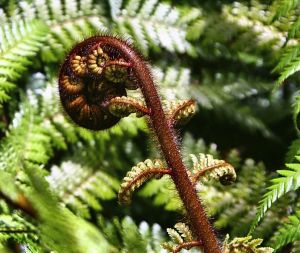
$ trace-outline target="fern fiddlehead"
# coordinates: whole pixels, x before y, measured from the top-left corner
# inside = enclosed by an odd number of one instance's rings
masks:
[[[98,130],[109,128],[117,123],[120,118],[112,114],[109,110],[107,106],[113,98],[126,96],[126,88],[131,89],[140,88],[145,100],[151,125],[157,137],[167,165],[171,170],[170,174],[185,207],[187,215],[196,238],[202,242],[205,252],[216,253],[221,253],[221,249],[202,205],[193,186],[181,157],[177,136],[173,127],[165,113],[151,74],[151,70],[141,55],[128,43],[122,40],[112,36],[94,36],[78,44],[74,47],[66,58],[60,72],[59,81],[59,87],[60,95],[63,107],[74,122],[81,126],[89,129]]]

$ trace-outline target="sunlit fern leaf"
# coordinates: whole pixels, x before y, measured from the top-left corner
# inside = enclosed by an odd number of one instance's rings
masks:
[[[295,94],[294,98],[293,109],[293,118],[294,126],[298,133],[300,132],[300,122],[299,118],[300,108],[300,95],[299,91]]]
[[[51,187],[57,194],[62,202],[69,207],[76,213],[84,217],[89,217],[89,213],[85,213],[86,207],[90,207],[98,211],[102,209],[100,201],[109,200],[116,197],[116,192],[119,188],[119,184],[117,180],[111,177],[102,171],[93,169],[70,161],[66,162],[63,162],[60,167],[54,165],[51,169],[51,174],[47,178],[48,181]]]
[[[98,223],[101,230],[105,235],[108,241],[120,250],[117,252],[128,253],[126,252],[138,253],[142,252],[161,253],[166,252],[162,250],[160,243],[161,244],[165,239],[165,234],[160,225],[154,223],[151,227],[146,221],[142,221],[139,226],[136,225],[132,219],[132,218],[127,216],[120,220],[115,216],[111,221],[99,215],[98,219]]]
[[[166,68],[161,68],[157,66],[156,65],[153,69],[153,74],[156,82],[160,84],[161,95],[165,100],[188,99],[189,95],[187,87],[191,82],[191,70],[187,68],[179,67],[173,67],[173,66]]]
[[[298,16],[295,22],[291,24],[291,25],[288,32],[288,39],[291,39],[295,37],[297,33],[298,31],[299,33],[300,27],[300,17]]]
[[[274,250],[272,248],[266,247],[259,247],[263,241],[262,239],[252,239],[252,237],[251,236],[238,238],[234,238],[231,242],[228,242],[229,238],[229,236],[227,236],[223,244],[223,252],[226,253],[233,253],[231,252],[240,253],[272,253]]]
[[[272,3],[272,7],[271,8],[273,9],[274,13],[273,17],[273,21],[285,15],[290,11],[297,7],[300,3],[300,1],[298,0],[277,0]]]
[[[196,112],[196,108],[195,101],[191,100],[163,100],[163,105],[166,115],[167,113],[168,119],[173,123],[171,124],[179,125],[183,125],[188,122],[195,113]]]
[[[272,205],[277,200],[288,192],[294,190],[294,191],[298,189],[300,185],[300,163],[290,163],[286,164],[287,170],[278,170],[277,173],[280,176],[271,180],[271,185],[266,189],[268,190],[264,195],[260,201],[256,217],[252,224],[251,228],[250,233],[252,232],[259,222],[264,216],[266,212]],[[296,161],[299,162],[300,160],[300,156],[296,156]]]
[[[175,253],[181,252],[182,249],[188,250],[195,247],[202,252],[201,249],[201,242],[199,241],[193,240],[192,232],[191,231],[189,227],[184,223],[178,223],[173,227],[176,229],[169,228],[168,227],[167,232],[170,238],[171,238],[171,242],[166,242],[162,244],[163,248],[170,252]]]
[[[51,141],[46,128],[42,126],[42,119],[39,113],[39,107],[37,97],[30,92],[27,93],[27,98],[24,98],[23,102],[20,106],[20,110],[15,115],[13,123],[10,127],[10,131],[6,139],[2,141],[2,144],[0,150],[1,153],[0,162],[2,168],[8,171],[16,171],[21,170],[25,163],[36,165],[38,167],[46,163],[50,158],[54,148],[51,145]]]
[[[300,241],[298,240],[293,243],[293,247],[291,253],[300,253]]]
[[[125,203],[129,203],[131,200],[132,193],[138,188],[146,181],[151,178],[159,178],[163,176],[164,174],[168,174],[169,170],[160,159],[152,160],[148,159],[143,162],[139,163],[130,170],[123,179],[123,181],[120,188],[118,198],[119,196],[119,201]]]
[[[279,87],[279,85],[283,83],[286,79],[300,70],[300,57],[298,54],[297,57],[292,61],[288,62],[284,68],[281,72],[279,77],[275,88],[278,87]]]
[[[39,231],[38,235],[41,240],[41,243],[47,248],[57,252],[83,253],[84,252],[109,252],[114,250],[114,247],[109,244],[98,230],[90,224],[72,214],[72,213],[60,205],[57,198],[51,190],[49,185],[43,176],[39,175],[35,169],[25,166],[24,170],[29,180],[29,187],[24,189],[26,196],[32,204],[38,215],[37,221],[39,226]]]
[[[1,214],[0,217],[0,245],[10,240],[16,241],[16,242],[33,247],[33,245],[37,245],[38,243],[37,228],[32,224],[27,221],[19,215],[15,213],[11,215],[7,214]]]
[[[187,35],[187,29],[197,20],[201,17],[201,13],[197,11],[197,15],[189,16],[193,18],[188,19],[184,18],[183,13],[181,13],[179,8],[176,8],[167,3],[158,3],[158,1],[128,1],[125,5],[119,0],[110,0],[111,11],[111,15],[116,25],[116,30],[121,33],[131,36],[144,54],[147,55],[150,48],[158,49],[162,47],[171,52],[174,52],[194,54],[193,46],[188,42]]]
[[[298,240],[300,236],[300,212],[297,208],[294,214],[289,216],[288,219],[288,223],[284,224],[275,234],[271,240],[272,241],[272,245],[276,251],[283,247],[284,246],[292,242],[294,242]]]
[[[67,50],[71,48],[74,44],[76,42],[83,39],[83,38],[92,34],[99,33],[99,31],[105,31],[107,26],[103,24],[107,21],[100,14],[104,8],[101,8],[101,4],[95,4],[88,0],[73,1],[69,0],[65,1],[57,0],[44,1],[35,1],[32,3],[28,3],[24,1],[19,3],[21,15],[30,17],[31,18],[37,18],[45,22],[49,26],[50,30],[46,37],[47,42],[44,46],[42,52],[42,57],[45,62],[55,62],[61,60],[65,54]]]
[[[48,31],[47,27],[41,21],[32,21],[17,19],[10,22],[0,24],[0,42],[1,40],[0,49],[0,103],[9,100],[9,91],[16,87],[12,82],[18,79],[21,75],[32,62],[32,58],[37,54],[45,40],[45,37]]]
[[[294,140],[293,141],[290,145],[287,154],[286,152],[286,156],[285,158],[286,162],[293,162],[295,160],[295,156],[299,156],[300,154],[300,138],[298,138]]]
[[[138,228],[130,217],[125,217],[122,222],[121,224],[122,228],[122,236],[126,250],[126,252],[139,253],[146,253],[147,251],[147,246],[145,240],[144,240],[139,232]]]

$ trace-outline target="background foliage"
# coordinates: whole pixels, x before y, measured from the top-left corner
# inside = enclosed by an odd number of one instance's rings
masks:
[[[182,129],[182,152],[187,164],[192,166],[189,154],[208,153],[231,162],[236,168],[238,179],[232,186],[223,186],[211,181],[196,185],[222,241],[227,233],[232,237],[251,235],[264,239],[264,244],[274,247],[279,252],[300,252],[300,213],[299,204],[300,157],[299,121],[300,103],[298,87],[300,64],[299,36],[300,36],[299,0],[213,1],[105,0],[101,1],[83,0],[0,0],[0,217],[0,251],[7,252],[165,252],[159,245],[168,240],[165,230],[181,220],[183,211],[173,186],[167,177],[149,182],[134,197],[131,206],[122,206],[117,203],[117,194],[121,180],[133,165],[148,158],[160,158],[156,143],[148,134],[146,122],[133,116],[124,119],[115,127],[105,132],[89,132],[72,124],[62,110],[58,97],[56,77],[65,54],[75,43],[91,35],[107,32],[120,35],[132,41],[150,61],[162,98],[196,99],[198,107],[198,114]],[[39,214],[29,212],[27,200]]]

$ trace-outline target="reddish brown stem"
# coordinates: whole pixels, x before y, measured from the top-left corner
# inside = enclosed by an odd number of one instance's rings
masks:
[[[221,248],[219,247],[217,239],[214,233],[204,209],[198,197],[195,189],[187,174],[187,170],[184,166],[178,145],[178,140],[174,130],[169,124],[162,107],[162,105],[152,78],[151,72],[146,62],[130,46],[116,38],[108,36],[100,43],[103,45],[109,45],[115,47],[123,53],[127,61],[131,63],[141,88],[147,107],[151,110],[150,119],[154,130],[156,134],[166,161],[169,167],[173,169],[171,175],[186,210],[187,217],[198,240],[202,241],[205,253],[221,253]]]
[[[202,242],[198,241],[188,241],[190,242],[185,242],[177,246],[173,251],[173,253],[177,253],[181,251],[183,249],[189,249],[193,247],[201,247],[203,246]]]
[[[37,213],[29,202],[24,196],[20,194],[18,195],[16,200],[12,200],[12,199],[2,192],[0,192],[0,198],[5,200],[6,204],[7,203],[14,208],[17,209],[21,210],[29,215],[34,218],[37,218]]]

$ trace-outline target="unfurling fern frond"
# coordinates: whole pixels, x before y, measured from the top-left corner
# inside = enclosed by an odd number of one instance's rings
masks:
[[[256,217],[252,224],[250,232],[252,232],[259,222],[264,216],[266,212],[272,205],[272,204],[289,191],[296,190],[300,187],[300,163],[288,163],[290,164],[286,164],[287,170],[278,170],[277,172],[280,177],[275,178],[271,180],[271,185],[267,188],[268,190],[260,201]],[[300,156],[296,156],[295,159],[300,162]]]
[[[201,247],[202,245],[201,241],[193,240],[192,232],[191,231],[189,227],[184,223],[178,223],[174,225],[175,229],[167,228],[167,232],[170,237],[172,241],[173,242],[166,242],[162,244],[162,247],[170,252],[174,253],[178,253],[179,252],[183,249],[190,249],[194,247]]]
[[[212,178],[213,179],[218,180],[223,184],[230,184],[236,180],[236,174],[234,168],[228,163],[223,160],[215,159],[214,159],[212,155],[207,155],[200,153],[199,156],[199,160],[196,155],[192,154],[190,155],[193,163],[193,173],[191,177],[193,182],[195,182],[195,183],[199,180],[208,179]]]
[[[238,238],[234,238],[229,244],[228,239],[229,241],[229,236],[227,236],[224,242],[223,247],[223,252],[226,253],[272,253],[274,250],[272,248],[266,247],[259,247],[261,244],[263,240],[261,239],[252,239],[252,237],[251,236]]]
[[[271,240],[275,250],[277,250],[288,244],[292,242],[294,242],[300,238],[300,209],[296,210],[294,214],[289,216],[288,218],[289,222],[279,229],[275,234]]]
[[[0,103],[7,101],[9,98],[8,92],[16,86],[12,82],[19,78],[21,75],[32,62],[29,59],[33,57],[40,49],[48,31],[47,27],[43,23],[39,21],[34,21],[14,20],[13,22],[5,23],[0,25],[0,42],[1,40],[0,49]]]
[[[159,178],[164,175],[170,173],[170,170],[166,168],[166,167],[160,159],[152,160],[148,159],[143,162],[138,163],[136,166],[132,167],[132,168],[123,179],[123,181],[120,188],[118,196],[121,203],[129,203],[131,200],[131,196],[134,190],[141,186],[144,182],[151,178],[156,177],[154,178]]]
[[[94,170],[89,167],[85,166],[84,167],[79,164],[69,161],[67,162],[63,162],[60,167],[54,165],[51,169],[51,174],[47,178],[48,181],[51,187],[57,194],[62,202],[66,205],[73,211],[79,215],[88,218],[89,216],[88,207],[90,207],[97,211],[102,209],[102,207],[99,200],[109,200],[116,197],[116,192],[119,186],[119,182],[102,171],[98,170]]]
[[[175,101],[163,100],[164,108],[168,117],[172,124],[178,125],[182,125],[189,121],[190,118],[195,114],[196,108],[195,101],[191,100],[177,100]]]

